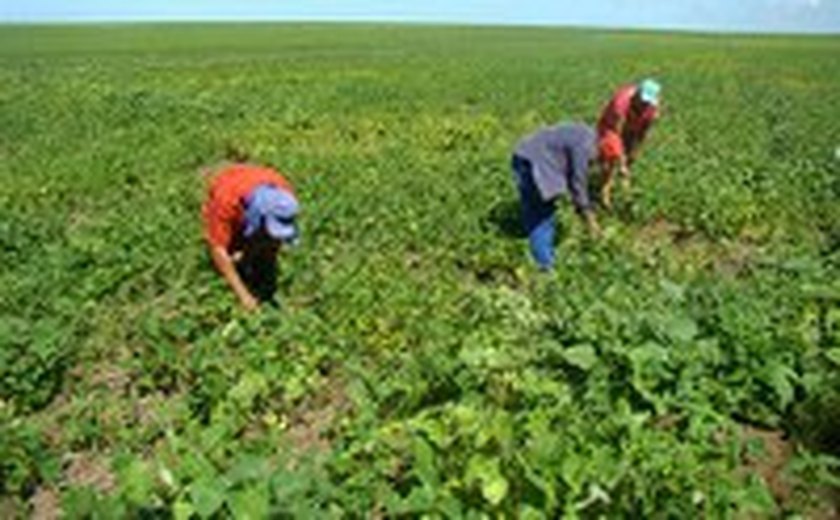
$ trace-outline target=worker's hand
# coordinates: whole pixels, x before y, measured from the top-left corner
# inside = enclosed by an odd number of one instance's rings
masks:
[[[601,203],[603,207],[607,210],[612,210],[612,203],[611,186],[604,186],[601,191]]]
[[[622,179],[628,179],[631,177],[631,173],[630,168],[627,162],[623,161],[620,165],[619,170],[620,175]]]
[[[245,294],[240,297],[240,301],[246,311],[251,312],[256,311],[259,307],[259,302],[253,295],[249,294]]]
[[[603,234],[600,226],[595,217],[595,213],[591,211],[587,211],[584,217],[586,224],[588,232],[591,238],[596,239],[600,239]]]
[[[590,237],[596,240],[600,240],[603,236],[603,232],[600,226],[597,222],[593,220],[588,226]]]
[[[631,191],[632,179],[630,175],[626,175],[621,177],[621,181],[622,191],[626,194],[627,194]]]

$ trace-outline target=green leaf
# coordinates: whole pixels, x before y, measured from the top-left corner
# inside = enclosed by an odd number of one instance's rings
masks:
[[[174,520],[188,520],[196,513],[195,509],[192,504],[186,501],[180,499],[175,502],[172,509]]]
[[[526,504],[521,506],[518,517],[522,520],[544,520],[548,516],[538,509]]]
[[[187,452],[182,460],[181,472],[178,476],[182,479],[196,480],[204,476],[216,474],[216,470],[212,463],[199,451],[191,450]]]
[[[413,443],[414,469],[415,473],[422,483],[432,488],[436,488],[439,484],[439,478],[437,470],[435,467],[435,457],[434,450],[422,436],[416,436]]]
[[[649,341],[632,349],[629,354],[631,360],[639,371],[647,365],[665,363],[668,359],[668,350],[655,342]]]
[[[245,455],[237,461],[237,462],[225,475],[227,481],[231,483],[232,485],[250,480],[257,480],[263,478],[269,473],[268,462],[265,458],[258,457],[251,455]]]
[[[267,381],[262,374],[255,372],[247,372],[230,391],[230,398],[241,406],[246,407],[250,406],[255,398],[263,394],[267,391],[268,387]]]
[[[840,348],[834,348],[826,351],[825,354],[828,360],[837,365],[840,366]]]
[[[755,475],[750,475],[744,488],[740,490],[738,504],[741,510],[739,512],[743,514],[747,512],[770,516],[777,508],[775,500],[766,485],[762,478]]]
[[[563,460],[560,470],[560,473],[564,481],[570,488],[573,494],[579,493],[583,487],[584,475],[586,472],[586,461],[583,457],[573,453],[569,453]]]
[[[203,518],[209,517],[219,510],[224,503],[225,493],[225,485],[219,478],[203,478],[193,483],[190,487],[190,498],[197,514]]]
[[[61,497],[62,509],[65,514],[71,518],[88,518],[94,516],[96,500],[95,492],[89,487],[81,487],[83,488],[74,487],[64,492]]]
[[[134,504],[144,504],[148,503],[154,487],[154,474],[146,463],[140,459],[134,459],[121,473],[120,478],[125,496]]]
[[[766,381],[773,389],[779,399],[779,407],[784,408],[793,401],[794,395],[794,388],[791,381],[795,381],[798,377],[795,371],[786,365],[776,364],[768,368],[766,375]]]
[[[423,417],[412,420],[412,426],[425,435],[433,445],[439,448],[445,448],[449,443],[451,439],[451,433],[445,424],[438,419],[430,417]]]
[[[467,463],[464,479],[468,484],[481,481],[488,472],[493,470],[493,460],[481,454],[475,454],[470,457]]]
[[[660,287],[667,296],[672,300],[679,303],[683,302],[685,299],[685,287],[671,281],[667,279],[662,279],[659,283]]]
[[[546,509],[552,509],[556,506],[557,502],[554,482],[550,481],[539,474],[524,457],[517,456],[517,459],[524,472],[526,479],[534,486],[544,494],[545,498],[544,505]],[[541,449],[543,447],[538,443]]]
[[[468,462],[465,477],[466,483],[480,482],[482,495],[490,503],[495,506],[499,504],[504,499],[507,494],[509,486],[508,482],[501,473],[498,459],[492,459],[486,456],[477,454],[472,456]]]
[[[672,339],[678,342],[687,343],[696,337],[699,331],[696,322],[691,318],[684,316],[676,316],[666,322],[666,334]]]
[[[241,490],[231,493],[228,501],[228,505],[235,520],[257,520],[269,517],[269,499],[268,488],[265,483],[259,483]]]
[[[447,492],[443,492],[437,498],[436,502],[438,511],[444,514],[448,519],[453,520],[461,519],[463,516],[462,506],[458,499]]]
[[[597,364],[598,360],[597,354],[592,346],[587,344],[572,347],[564,351],[564,358],[566,362],[585,371],[589,370]]]
[[[498,506],[504,499],[507,494],[509,487],[508,481],[499,473],[497,468],[496,472],[485,477],[482,486],[482,493],[485,499],[495,506]]]
[[[435,496],[433,491],[427,486],[414,486],[403,504],[403,512],[408,513],[415,513],[428,512],[433,508],[435,501]]]

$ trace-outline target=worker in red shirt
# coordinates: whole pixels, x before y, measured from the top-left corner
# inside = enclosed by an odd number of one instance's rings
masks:
[[[245,308],[249,310],[257,309],[260,301],[272,301],[276,287],[277,254],[281,245],[294,243],[299,235],[296,219],[299,209],[299,204],[291,184],[279,173],[269,168],[245,163],[236,163],[223,166],[209,173],[209,185],[208,196],[203,207],[204,234],[214,265]]]
[[[630,169],[637,156],[648,131],[658,116],[661,87],[659,83],[651,79],[646,79],[637,84],[624,86],[619,89],[603,110],[597,125],[599,158],[603,180],[601,195],[602,204],[609,209],[612,205],[612,190],[615,171],[619,171],[625,190],[629,189],[631,174]]]

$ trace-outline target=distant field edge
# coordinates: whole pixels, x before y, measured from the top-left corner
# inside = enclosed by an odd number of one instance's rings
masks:
[[[621,27],[601,25],[590,25],[531,23],[520,22],[508,23],[476,23],[435,21],[358,19],[348,20],[321,20],[299,19],[268,20],[262,19],[227,20],[207,19],[182,19],[172,20],[150,19],[115,20],[85,19],[81,20],[48,20],[28,21],[22,20],[0,21],[0,30],[12,29],[97,28],[107,29],[131,27],[136,26],[146,28],[170,28],[179,26],[212,28],[245,26],[286,27],[329,27],[403,29],[425,28],[446,29],[494,30],[505,29],[540,30],[570,32],[605,33],[664,36],[669,35],[680,35],[713,37],[776,38],[798,37],[811,38],[840,39],[840,31],[805,31],[801,32],[781,31],[764,31],[679,27],[662,28],[656,27]]]

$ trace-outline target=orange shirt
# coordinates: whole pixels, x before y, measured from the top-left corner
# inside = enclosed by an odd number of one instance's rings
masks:
[[[292,186],[281,174],[269,168],[246,164],[235,164],[225,167],[217,173],[210,185],[208,197],[203,206],[204,235],[208,243],[215,246],[221,246],[231,250],[244,225],[244,203],[247,196],[259,185],[270,185],[294,194]]]

